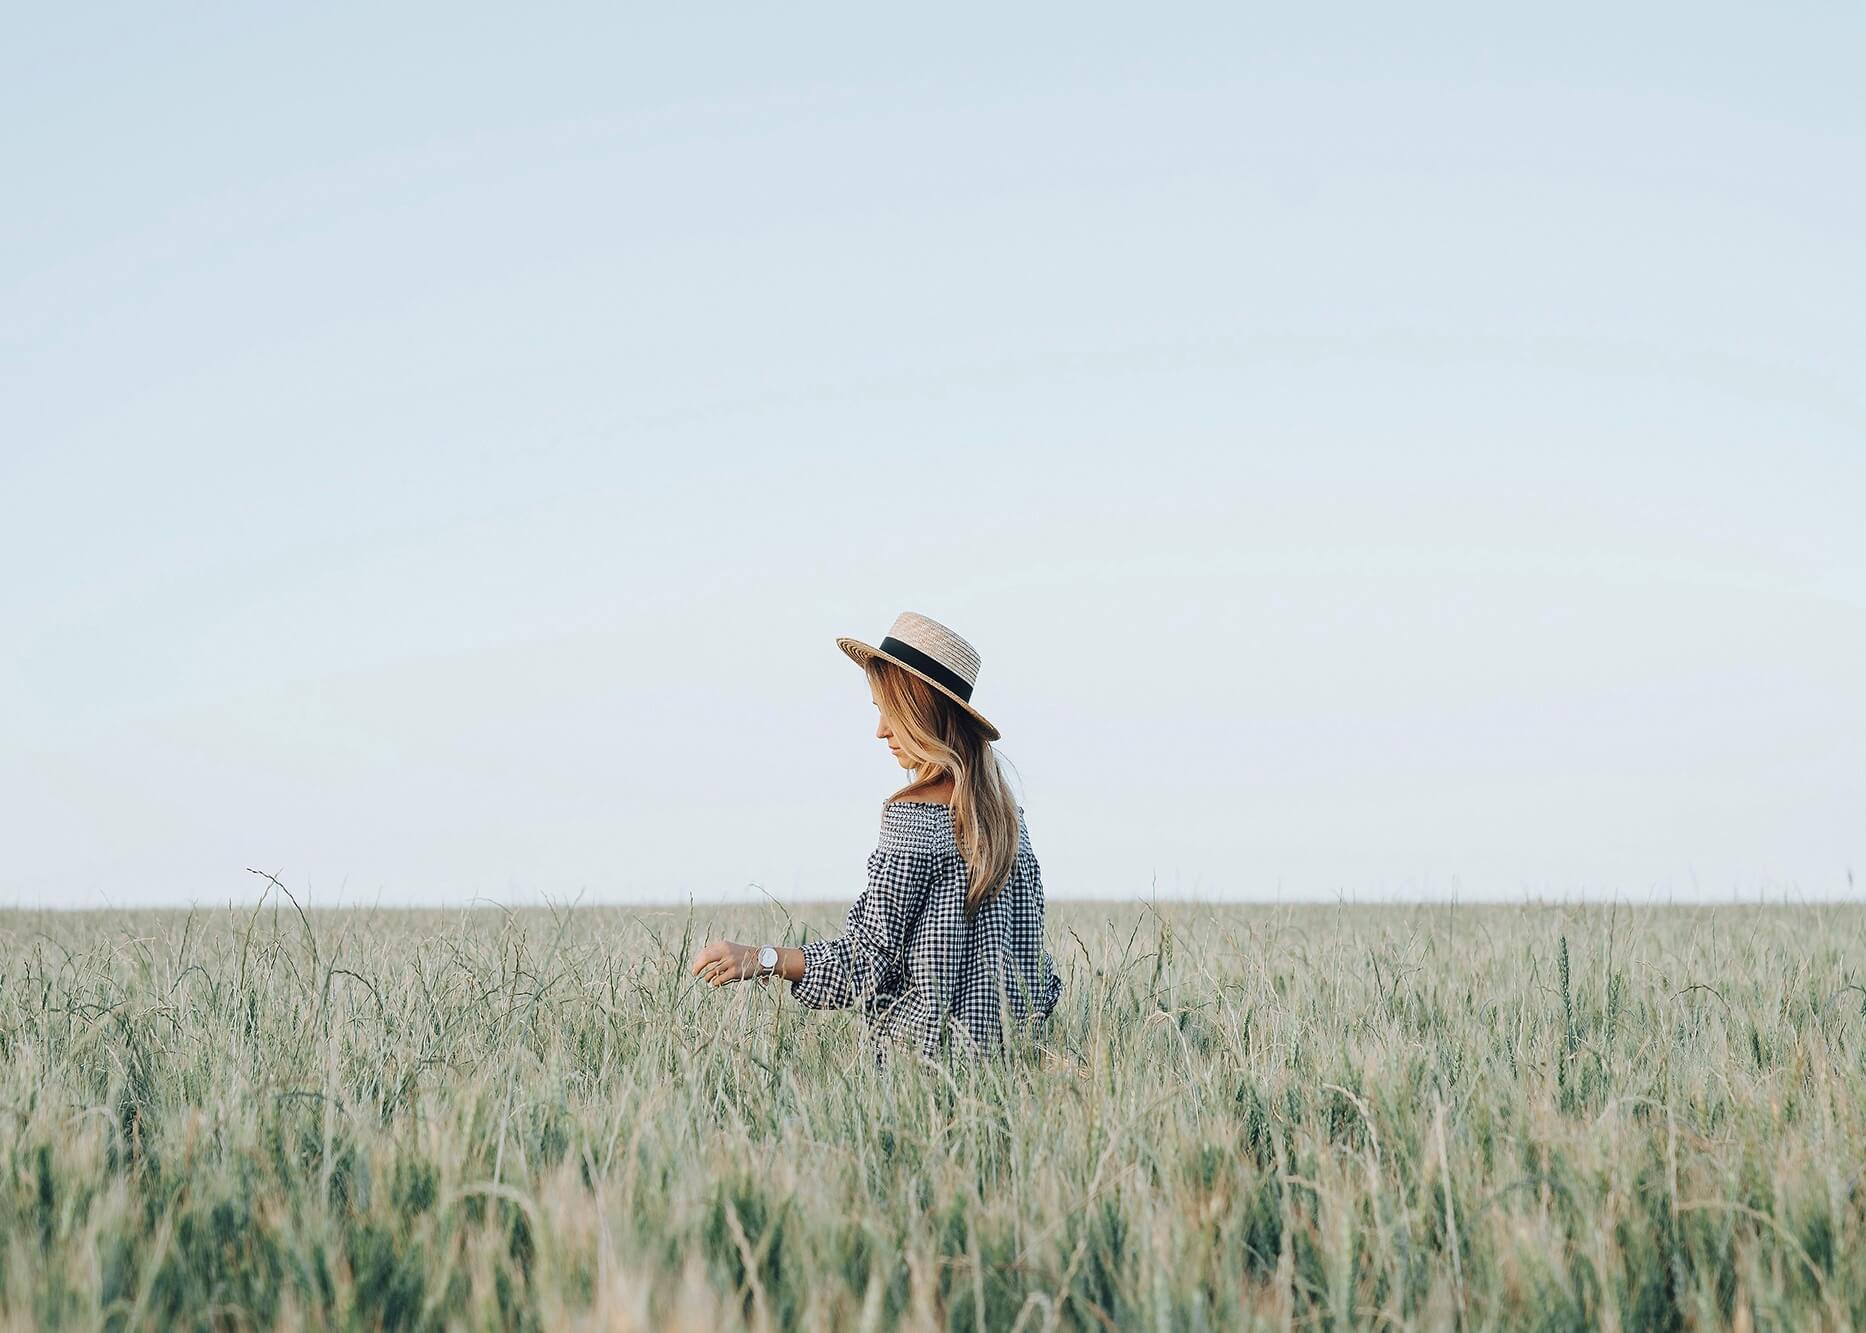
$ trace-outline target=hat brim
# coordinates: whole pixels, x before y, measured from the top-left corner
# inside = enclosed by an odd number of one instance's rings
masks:
[[[838,647],[858,665],[865,667],[869,659],[878,657],[924,681],[963,709],[980,724],[991,742],[1000,739],[1001,733],[989,720],[966,700],[954,693],[951,689],[885,651],[849,637],[838,637],[836,641]]]

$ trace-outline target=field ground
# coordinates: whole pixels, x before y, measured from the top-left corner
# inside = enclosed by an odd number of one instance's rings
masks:
[[[837,928],[843,904],[777,909],[299,913],[276,894],[259,909],[97,914],[0,913],[0,1327],[773,1328],[1814,1328],[1866,1323],[1866,908],[1242,907],[1052,904],[1050,934],[1065,989],[1044,1044],[983,1071],[872,1066],[850,1013],[812,1014],[768,982],[712,991],[686,976],[685,959],[704,937],[798,939]]]

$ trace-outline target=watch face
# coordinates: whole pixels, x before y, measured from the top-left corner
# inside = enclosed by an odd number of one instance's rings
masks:
[[[758,960],[761,966],[768,969],[775,968],[777,961],[777,952],[775,947],[767,945],[760,949]]]

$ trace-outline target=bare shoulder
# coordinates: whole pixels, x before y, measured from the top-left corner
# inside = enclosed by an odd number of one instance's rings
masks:
[[[929,804],[949,805],[954,789],[954,782],[949,778],[944,778],[936,783],[910,788],[904,791],[891,802],[921,802]]]

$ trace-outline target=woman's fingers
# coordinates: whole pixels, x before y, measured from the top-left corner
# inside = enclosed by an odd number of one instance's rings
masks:
[[[739,955],[740,947],[729,941],[719,940],[708,945],[696,954],[690,968],[692,974],[716,987],[738,978],[744,971]]]

